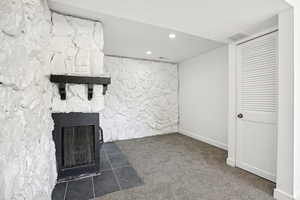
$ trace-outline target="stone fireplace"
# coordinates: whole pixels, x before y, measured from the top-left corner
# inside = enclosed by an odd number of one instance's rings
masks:
[[[52,42],[51,49],[52,56],[50,61],[52,74],[59,75],[56,77],[51,74],[52,90],[52,117],[54,121],[54,125],[53,138],[55,143],[56,153],[56,160],[58,176],[58,181],[66,180],[90,174],[96,174],[99,172],[100,158],[99,152],[101,143],[103,142],[102,131],[99,125],[99,113],[104,109],[104,96],[105,84],[102,84],[102,79],[97,77],[103,77],[103,32],[101,22],[63,15],[58,13],[52,12],[51,17],[52,24],[51,39]]]
[[[100,164],[100,147],[103,142],[103,137],[102,130],[99,125],[99,113],[74,113],[53,113],[52,115],[54,122],[53,138],[55,143],[56,151],[56,159],[58,175],[58,180],[65,180],[74,178],[79,176],[83,176],[89,174],[94,174],[99,172]]]
[[[98,124],[69,124],[60,130],[61,144],[55,146],[51,132],[57,127],[50,115],[60,113],[67,115],[77,112],[88,114],[101,114],[101,121],[105,134],[104,141],[142,137],[176,131],[178,123],[178,107],[177,96],[178,92],[177,69],[176,65],[112,58],[106,57],[107,70],[113,77],[112,83],[109,87],[104,111],[103,85],[96,85],[92,88],[85,85],[67,83],[64,89],[66,96],[63,101],[56,83],[49,82],[50,74],[80,76],[100,76],[104,73],[103,60],[103,31],[101,22],[63,15],[50,11],[46,0],[16,1],[2,0],[0,8],[0,116],[1,131],[0,182],[2,186],[0,190],[0,199],[49,199],[57,179],[57,171],[60,178],[64,176],[60,171],[66,171],[76,166],[92,165],[98,161],[97,142],[103,138],[98,136]],[[61,154],[60,163],[56,161],[56,154],[59,150]],[[91,90],[93,95],[89,100]]]

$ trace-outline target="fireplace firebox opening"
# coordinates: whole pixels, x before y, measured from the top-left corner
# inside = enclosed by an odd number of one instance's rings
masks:
[[[58,175],[58,180],[67,180],[75,178],[81,176],[92,174],[99,173],[100,165],[100,149],[103,142],[103,137],[102,130],[99,125],[99,113],[74,113],[53,113],[52,117],[54,121],[54,127],[53,136],[55,144],[56,150],[56,159]]]

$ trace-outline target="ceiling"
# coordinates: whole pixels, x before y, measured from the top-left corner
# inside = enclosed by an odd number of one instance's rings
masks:
[[[146,59],[176,63],[180,62],[186,59],[199,55],[204,52],[217,48],[225,44],[176,31],[142,23],[111,16],[102,14],[98,12],[93,12],[73,6],[67,6],[63,4],[53,3],[50,4],[51,8],[57,11],[78,16],[100,20],[103,24],[104,28],[104,52],[106,55],[110,55],[135,58]],[[170,32],[176,34],[176,38],[172,40],[169,37]],[[152,51],[151,55],[146,54],[147,51]]]
[[[228,38],[238,33],[249,34],[263,28],[274,25],[277,13],[288,8],[288,4],[281,0],[184,0],[88,0],[49,0],[49,6],[54,10],[68,14],[89,18],[97,19],[103,22],[104,26],[105,48],[104,50],[105,54],[146,59],[159,60],[177,63],[186,59],[221,46],[228,42]],[[176,34],[176,39],[171,40],[167,37],[171,32]],[[152,55],[146,55],[145,51],[152,51]]]
[[[207,51],[214,49],[224,44],[217,42],[186,34],[179,32],[140,23],[136,23],[132,21],[118,19],[111,17],[102,17],[101,19],[104,25],[104,38],[105,42],[104,49],[104,53],[110,55],[118,55],[128,57],[132,57],[155,60],[174,62],[176,63],[195,56]],[[175,39],[169,39],[169,33],[175,33],[176,37]],[[146,54],[147,51],[152,51],[151,55]]]

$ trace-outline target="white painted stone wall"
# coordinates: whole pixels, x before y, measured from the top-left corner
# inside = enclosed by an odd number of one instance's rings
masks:
[[[85,75],[97,76],[103,73],[103,32],[101,23],[62,15],[55,13],[50,13],[46,0],[0,0],[0,83],[0,148],[0,199],[9,200],[49,200],[57,177],[55,159],[55,149],[52,137],[53,122],[51,118],[51,112],[102,112],[101,124],[105,130],[105,141],[112,140],[126,139],[178,131],[178,83],[177,66],[170,64],[106,57],[106,67],[112,78],[112,85],[108,87],[107,102],[107,109],[103,110],[104,106],[104,98],[102,94],[102,86],[95,86],[93,100],[87,101],[87,87],[82,85],[67,85],[67,100],[61,102],[57,86],[49,82],[50,73],[60,74]]]
[[[0,200],[51,200],[51,192],[56,180],[55,150],[52,138],[52,131],[53,125],[50,108],[51,104],[51,87],[48,76],[50,72],[49,62],[50,56],[49,43],[51,23],[50,18],[50,13],[45,0],[0,0],[0,83],[0,124]]]
[[[109,87],[105,99],[105,108],[101,114],[100,123],[104,131],[104,137],[105,141],[128,139],[167,133],[178,131],[178,76],[177,65],[173,64],[162,63],[137,60],[105,56],[104,62],[105,70],[112,76],[112,83]]]
[[[103,35],[102,24],[99,22],[53,13],[52,14],[51,19],[52,23],[51,40],[51,51],[52,55],[50,60],[52,73],[55,74],[80,75],[96,76],[103,75]],[[66,100],[61,101],[58,89],[56,84],[52,84],[53,97],[52,98],[52,112],[98,112],[102,110],[104,106],[104,98],[102,94],[102,85],[94,85],[93,98],[89,101],[87,98],[87,85],[67,84],[66,92],[67,96]]]

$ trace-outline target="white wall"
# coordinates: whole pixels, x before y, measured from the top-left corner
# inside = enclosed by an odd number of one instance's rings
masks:
[[[237,116],[236,105],[237,102],[236,97],[236,84],[237,80],[236,61],[236,45],[232,44],[229,44],[228,47],[228,121],[227,132],[228,140],[227,147],[228,152],[228,156],[226,161],[229,166],[235,167],[236,165],[236,130],[237,126],[236,121],[236,114]]]
[[[294,169],[295,174],[294,177],[294,191],[296,198],[300,199],[300,155],[299,157],[300,151],[300,122],[299,124],[300,118],[300,64],[300,11],[300,1],[298,0],[287,0],[293,5],[294,9],[294,63],[294,138],[294,164],[295,162]]]
[[[180,87],[179,92],[179,97],[180,107],[179,112],[180,117],[179,132],[219,147],[226,149],[227,147],[227,124],[228,102],[228,47],[225,46],[191,59],[179,64],[179,83]]]
[[[293,40],[293,22],[290,20],[293,19],[293,12],[292,10],[286,11],[279,14],[279,33],[278,37],[279,45],[279,85],[278,108],[278,136],[277,159],[277,183],[275,193],[275,197],[280,198],[281,193],[284,193],[292,195],[293,193],[293,151],[293,142],[294,138],[293,133],[293,112],[294,108],[293,97],[293,83],[294,85],[293,78],[293,50],[292,46],[294,41]]]
[[[104,140],[106,141],[127,139],[143,137],[173,132],[178,132],[178,69],[176,64],[163,63],[115,57],[105,56],[104,61],[105,70],[109,73],[112,78],[105,97],[105,108],[101,113],[100,124],[104,131]]]
[[[300,62],[299,51],[300,46],[299,33],[300,2],[297,0],[285,0],[295,7],[279,14],[279,104],[278,141],[277,164],[277,184],[274,193],[274,197],[279,200],[296,200],[300,199],[300,159],[299,155],[300,151],[300,136],[299,132],[300,127],[299,123],[300,113],[300,91],[299,87],[300,83],[300,70],[299,66]]]

